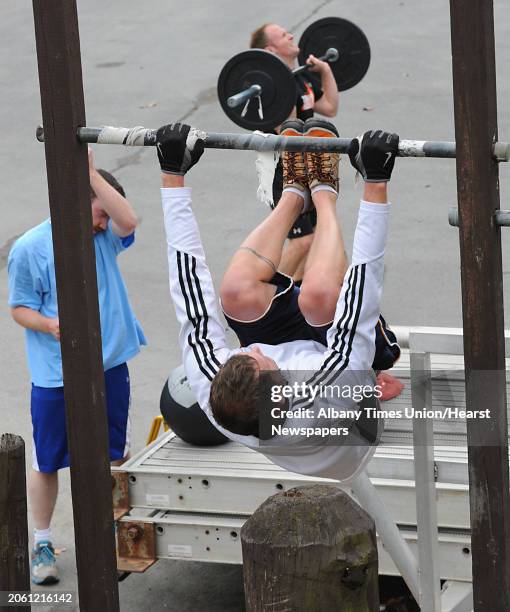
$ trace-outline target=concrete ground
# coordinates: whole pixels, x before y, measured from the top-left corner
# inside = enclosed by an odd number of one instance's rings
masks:
[[[371,42],[372,60],[368,74],[357,87],[341,95],[341,109],[336,122],[342,136],[353,136],[370,127],[382,127],[413,140],[454,140],[449,13],[447,4],[438,0],[419,3],[403,0],[349,2],[327,0],[242,3],[232,0],[120,1],[78,0],[87,125],[155,126],[183,119],[209,131],[240,131],[222,112],[216,97],[217,76],[226,60],[247,47],[249,33],[264,21],[280,22],[298,35],[317,18],[333,15],[348,18],[362,27]],[[0,322],[4,344],[0,356],[0,431],[21,434],[27,442],[27,461],[30,455],[29,382],[25,361],[22,329],[13,324],[7,305],[6,257],[14,239],[49,215],[43,147],[33,137],[41,116],[31,3],[3,2],[0,8],[0,122],[3,145],[0,149],[2,220],[0,232]],[[386,284],[382,310],[393,324],[461,326],[458,232],[447,224],[448,209],[456,204],[455,162],[451,160],[399,159],[391,189],[394,211],[387,260]],[[159,173],[154,150],[95,147],[96,164],[117,174],[142,220],[135,245],[120,260],[133,304],[150,344],[131,364],[133,392],[133,450],[142,448],[152,419],[158,412],[159,393],[170,370],[180,362],[175,318],[168,298],[165,248],[159,197]],[[209,151],[191,177],[196,211],[213,275],[218,280],[231,254],[247,231],[268,213],[255,199],[254,152]],[[119,585],[122,610],[225,611],[243,610],[242,575],[239,567],[160,561],[144,575],[132,576]],[[510,140],[510,77],[510,4],[495,0],[500,139]],[[69,479],[67,469],[61,477],[61,491],[54,520],[55,544],[67,550],[58,558],[63,577],[58,589],[77,589]],[[342,161],[342,197],[339,207],[348,246],[351,242],[359,194],[348,161]],[[501,165],[502,208],[508,208],[509,168]],[[504,274],[510,274],[510,255],[505,247]]]

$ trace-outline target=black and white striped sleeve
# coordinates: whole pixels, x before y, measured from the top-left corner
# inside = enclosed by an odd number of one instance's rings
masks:
[[[327,337],[328,349],[319,363],[315,364],[315,373],[313,377],[313,384],[329,384],[343,371],[347,369],[361,373],[371,369],[375,353],[375,327],[380,314],[380,303],[382,294],[384,267],[384,255],[388,231],[390,204],[374,204],[361,201],[354,239],[352,263],[346,273],[337,304],[334,320]]]
[[[384,257],[389,223],[390,205],[370,203],[361,201],[353,245],[352,263],[346,274],[337,305],[333,324],[328,333],[328,346],[339,356],[330,356],[331,361],[336,361],[336,367],[343,369],[347,367],[352,370],[366,370],[371,369],[375,353],[375,327],[379,317],[383,285],[384,267]]]
[[[209,398],[210,383],[229,354],[224,329],[219,317],[218,302],[211,276],[208,269],[197,223],[191,208],[191,188],[161,189],[168,256],[170,291],[176,314],[180,326],[179,339],[186,375],[201,407],[205,409]]]

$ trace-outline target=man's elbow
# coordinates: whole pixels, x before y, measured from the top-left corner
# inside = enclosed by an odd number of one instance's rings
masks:
[[[338,102],[335,102],[331,101],[326,106],[324,114],[328,117],[334,117],[337,115],[338,109]]]
[[[132,217],[124,219],[121,224],[117,223],[117,233],[120,237],[124,237],[129,236],[134,233],[138,225],[138,219],[134,214]]]
[[[138,221],[135,217],[132,222],[129,223],[123,228],[126,233],[126,235],[130,235],[134,233],[138,225]]]
[[[11,307],[10,310],[11,316],[13,320],[17,323],[18,323],[17,316],[18,318],[18,313],[16,312],[18,307]]]
[[[27,313],[28,307],[23,306],[19,305],[20,306],[15,306],[11,307],[11,316],[14,321],[19,325],[23,326],[24,328],[24,315]]]
[[[325,100],[321,100],[322,104],[315,106],[315,111],[327,117],[332,118],[336,116],[338,109],[338,103],[330,102]]]

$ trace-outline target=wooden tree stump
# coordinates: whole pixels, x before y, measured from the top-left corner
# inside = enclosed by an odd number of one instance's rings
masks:
[[[245,523],[241,531],[246,605],[247,612],[375,612],[379,610],[377,545],[374,522],[366,512],[344,492],[333,486],[315,485],[295,488],[268,498]]]
[[[3,434],[0,439],[0,591],[30,591],[30,585],[28,551],[27,499],[26,491],[25,447],[23,439],[18,436],[10,434]],[[0,611],[5,608],[0,605]]]

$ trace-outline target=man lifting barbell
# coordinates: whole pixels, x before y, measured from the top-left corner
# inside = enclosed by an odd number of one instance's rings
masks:
[[[329,63],[321,60],[310,54],[307,59],[308,71],[295,74],[296,96],[296,103],[291,115],[303,120],[310,118],[317,112],[328,117],[335,117],[338,111],[339,93],[336,80]],[[288,241],[284,249],[280,265],[281,271],[293,277],[296,282],[302,282],[306,259],[313,240],[313,234],[317,220],[316,210],[312,207],[309,211],[299,216],[288,234]],[[296,68],[300,49],[295,43],[293,35],[277,24],[266,23],[255,30],[251,36],[250,47],[269,51],[278,57],[292,70]],[[273,182],[273,204],[277,204],[281,197],[283,186],[283,175],[281,159],[277,165]]]
[[[294,115],[300,119],[305,120],[313,116],[314,111],[329,117],[335,117],[338,110],[339,94],[336,81],[329,63],[321,60],[310,53],[306,61],[310,75],[303,72],[295,75],[297,95]],[[294,36],[279,25],[271,23],[266,23],[253,32],[251,36],[250,47],[264,49],[275,54],[292,70],[296,68],[300,49],[294,42]]]
[[[184,125],[174,124],[161,127],[157,133],[157,150],[162,172],[162,200],[167,241],[171,296],[181,328],[179,337],[186,374],[200,406],[214,425],[229,438],[268,455],[272,461],[291,471],[347,480],[357,475],[373,453],[377,432],[354,420],[347,423],[345,438],[332,444],[320,439],[313,442],[301,436],[261,435],[259,428],[271,405],[271,398],[260,397],[259,383],[271,384],[275,372],[287,370],[309,370],[329,381],[355,378],[373,388],[373,368],[382,369],[392,365],[400,352],[391,334],[378,319],[383,277],[383,261],[389,214],[387,186],[398,149],[398,136],[376,131],[354,140],[349,155],[353,165],[365,179],[364,199],[361,203],[353,250],[353,264],[345,271],[342,237],[335,210],[338,188],[338,155],[334,153],[284,154],[284,190],[279,206],[248,236],[234,256],[222,284],[221,295],[227,318],[245,346],[239,349],[229,349],[217,308],[216,297],[191,205],[191,189],[184,187],[184,174],[198,161],[205,147],[199,131]],[[304,282],[302,292],[294,286],[292,279],[276,272],[287,232],[303,209],[305,188],[310,188],[318,214],[317,232],[310,256],[310,285]],[[302,128],[295,121],[282,125],[282,135]]]

